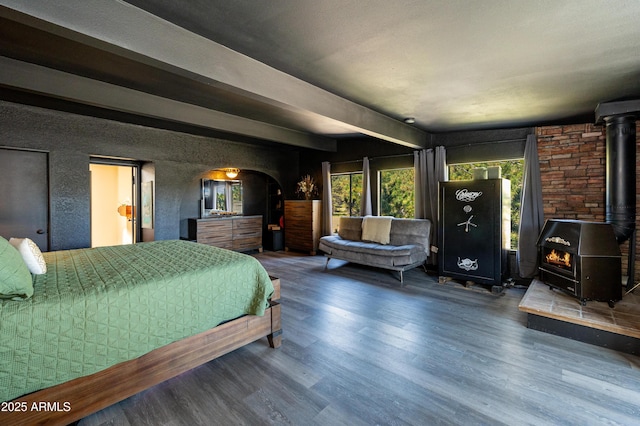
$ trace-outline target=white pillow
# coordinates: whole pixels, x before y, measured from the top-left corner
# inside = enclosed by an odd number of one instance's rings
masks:
[[[384,245],[390,243],[390,230],[393,217],[387,216],[364,216],[362,223],[362,240],[376,242]]]
[[[30,238],[10,238],[9,243],[19,251],[30,272],[37,275],[46,273],[47,269],[46,263],[40,249],[38,247]]]

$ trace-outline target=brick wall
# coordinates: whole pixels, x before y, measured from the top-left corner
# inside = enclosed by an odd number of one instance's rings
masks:
[[[604,125],[580,124],[576,125],[536,127],[545,219],[574,219],[592,221],[605,221],[605,152],[606,130]],[[621,245],[623,276],[627,273],[629,241]],[[636,255],[635,268],[635,282],[640,278],[640,263]],[[636,142],[640,145],[640,120],[636,124]],[[640,190],[640,167],[636,168],[636,185]],[[640,229],[640,208],[637,208],[638,218],[635,226]],[[640,235],[636,239],[636,252],[640,251]],[[639,155],[640,147],[636,147]]]

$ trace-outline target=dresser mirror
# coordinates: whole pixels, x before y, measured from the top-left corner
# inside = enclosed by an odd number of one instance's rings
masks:
[[[242,215],[243,198],[242,183],[240,180],[230,180],[202,179],[201,218],[227,216]]]

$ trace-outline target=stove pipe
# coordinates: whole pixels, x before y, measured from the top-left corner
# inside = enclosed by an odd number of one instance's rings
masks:
[[[606,222],[612,225],[618,244],[623,243],[633,235],[635,229],[636,209],[636,128],[634,115],[617,115],[604,118],[606,122],[606,192],[605,197],[606,205],[605,212]]]

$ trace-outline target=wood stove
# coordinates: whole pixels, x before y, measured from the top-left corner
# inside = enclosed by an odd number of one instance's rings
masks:
[[[608,223],[551,219],[546,221],[537,243],[540,259],[540,279],[550,286],[560,289],[578,298],[584,306],[588,300],[607,301],[611,307],[622,298],[621,267],[621,254],[612,225]]]

